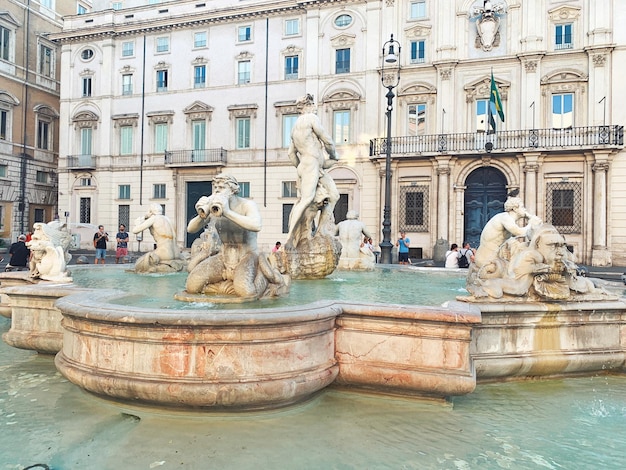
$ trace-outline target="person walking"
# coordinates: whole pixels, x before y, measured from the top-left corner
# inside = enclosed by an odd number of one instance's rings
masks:
[[[99,224],[98,231],[94,234],[93,241],[96,251],[94,264],[98,264],[101,260],[101,264],[105,264],[106,251],[107,247],[106,243],[108,242],[108,234],[104,230],[104,226]]]
[[[397,240],[396,245],[398,248],[398,260],[399,264],[409,264],[409,253],[410,239],[405,236],[405,232],[401,230],[400,234],[400,238]]]
[[[125,262],[125,258],[128,254],[128,242],[129,236],[127,231],[126,233],[126,227],[124,224],[120,224],[119,231],[116,235],[117,246],[116,253],[116,264],[118,264],[121,258],[123,265]]]
[[[22,234],[18,236],[18,241],[12,244],[9,250],[10,258],[5,270],[8,271],[22,271],[27,269],[28,263],[30,256],[30,252],[29,248],[25,245],[26,240],[26,236]]]

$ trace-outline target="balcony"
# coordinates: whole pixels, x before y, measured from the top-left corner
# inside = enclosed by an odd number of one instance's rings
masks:
[[[188,150],[172,151],[165,151],[165,166],[170,167],[183,167],[206,166],[225,166],[227,161],[227,150],[220,148],[213,149]]]
[[[72,156],[67,156],[67,168],[70,170],[96,170],[96,155],[74,155]]]
[[[545,151],[562,151],[601,148],[622,148],[624,126],[605,126],[577,127],[565,129],[532,129],[497,132],[493,134],[479,133],[444,134],[395,137],[391,139],[391,153],[397,156],[403,155],[414,156],[433,156],[441,153],[454,154],[474,154],[488,152],[510,153],[534,150]],[[376,157],[386,154],[386,138],[378,138],[370,140],[370,157]]]

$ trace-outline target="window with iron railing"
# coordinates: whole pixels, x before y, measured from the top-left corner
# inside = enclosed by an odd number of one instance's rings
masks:
[[[581,221],[582,209],[582,186],[580,182],[559,181],[561,182],[551,182],[546,185],[546,220],[550,223],[561,233],[581,233],[582,227]]]
[[[429,208],[429,186],[402,186],[400,189],[400,207],[399,214],[401,214],[400,225],[401,230],[416,232],[428,232],[429,228],[428,218]]]

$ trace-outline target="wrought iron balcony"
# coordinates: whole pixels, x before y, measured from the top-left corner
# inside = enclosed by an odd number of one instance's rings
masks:
[[[71,170],[96,170],[96,155],[73,155],[71,156],[67,156],[67,168]]]
[[[217,148],[213,149],[190,150],[170,151],[165,151],[165,165],[170,167],[187,166],[217,166],[226,165],[227,159],[227,150],[223,148]]]
[[[441,153],[462,154],[500,151],[509,152],[516,152],[533,150],[558,151],[577,149],[610,148],[623,148],[624,125],[577,127],[565,129],[542,129],[503,131],[492,134],[482,133],[469,133],[407,136],[395,137],[391,139],[391,153],[397,155],[435,155]],[[370,157],[376,157],[386,154],[387,138],[378,138],[370,140]]]

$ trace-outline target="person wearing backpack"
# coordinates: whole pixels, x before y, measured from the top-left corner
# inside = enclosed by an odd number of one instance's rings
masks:
[[[469,242],[465,241],[463,244],[463,248],[459,251],[459,258],[458,262],[459,268],[469,268],[470,263],[474,261],[474,251],[471,247]]]

